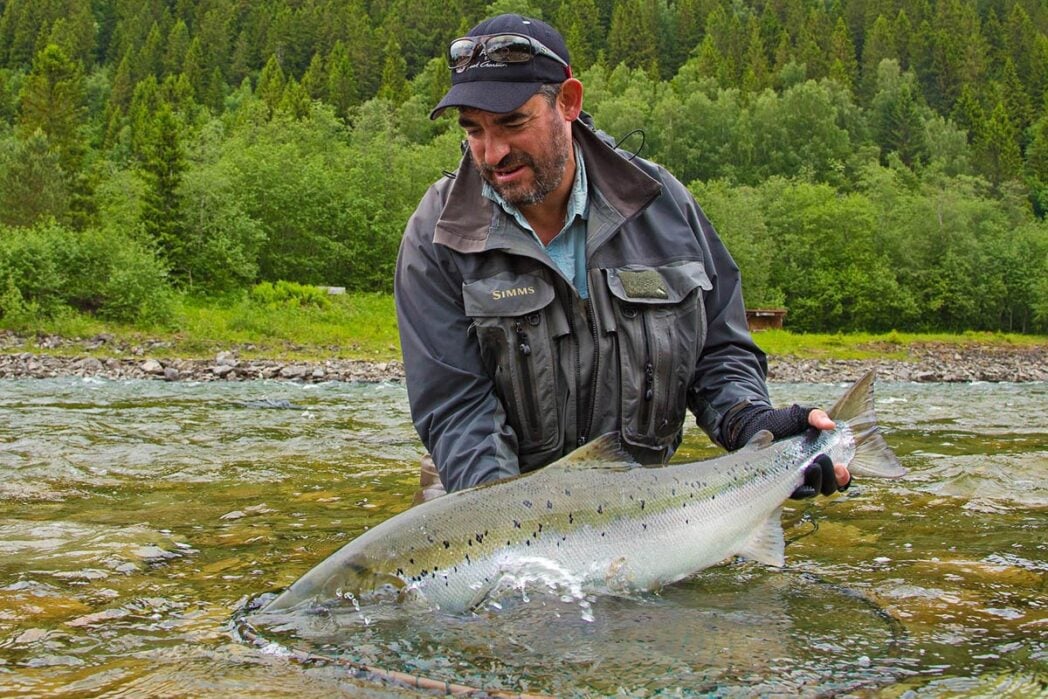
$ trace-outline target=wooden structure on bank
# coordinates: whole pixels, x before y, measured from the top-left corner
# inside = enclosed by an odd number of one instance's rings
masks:
[[[781,329],[787,312],[786,308],[758,308],[758,309],[746,309],[746,317],[749,329],[752,332],[770,329]]]

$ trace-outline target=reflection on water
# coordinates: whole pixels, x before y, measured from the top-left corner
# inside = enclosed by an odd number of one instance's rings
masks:
[[[1048,385],[881,384],[877,407],[891,443],[911,473],[901,481],[860,484],[844,497],[789,505],[784,518],[789,542],[785,572],[741,562],[713,569],[658,594],[635,598],[577,598],[536,588],[510,593],[467,617],[436,617],[398,606],[334,610],[322,617],[253,621],[268,646],[237,641],[232,633],[234,612],[266,592],[278,590],[358,533],[408,506],[421,450],[408,420],[404,390],[398,384],[184,384],[59,379],[0,383],[0,696],[411,696],[409,689],[359,679],[351,667],[362,663],[473,686],[562,696],[839,693],[886,696],[1031,695],[1048,691],[1048,538]],[[774,385],[778,403],[826,404],[840,393],[839,385]],[[700,432],[690,429],[680,459],[716,454]],[[325,663],[294,663],[281,649],[290,647],[332,660]]]

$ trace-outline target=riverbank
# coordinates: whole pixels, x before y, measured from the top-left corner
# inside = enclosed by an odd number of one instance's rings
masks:
[[[262,379],[290,380],[303,382],[403,380],[403,364],[398,361],[370,361],[350,359],[290,360],[256,357],[257,349],[251,345],[234,347],[205,358],[166,357],[168,346],[163,340],[148,340],[134,345],[103,334],[89,339],[70,339],[49,335],[28,338],[8,332],[0,334],[0,379],[70,376],[177,381],[236,381]],[[884,350],[885,358],[844,359],[826,358],[800,358],[789,355],[769,356],[769,380],[775,382],[830,382],[854,380],[873,367],[882,381],[949,382],[1011,382],[1048,381],[1048,344],[1016,345],[926,343],[908,345],[902,359],[898,347]]]

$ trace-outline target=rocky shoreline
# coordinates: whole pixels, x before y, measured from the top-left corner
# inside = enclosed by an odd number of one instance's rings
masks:
[[[316,383],[330,381],[402,381],[404,369],[400,361],[374,362],[359,360],[288,361],[240,357],[253,351],[251,346],[222,351],[209,358],[173,359],[162,356],[166,345],[159,341],[148,341],[140,345],[125,345],[104,334],[87,340],[44,335],[29,339],[10,333],[0,334],[0,379],[45,378],[64,376],[98,377],[115,380],[142,379],[173,381],[235,381],[269,379]],[[1048,345],[1022,347],[928,344],[908,348],[909,360],[819,360],[780,356],[769,358],[769,380],[775,382],[834,382],[854,380],[873,367],[882,381],[924,382],[1013,382],[1048,381]]]

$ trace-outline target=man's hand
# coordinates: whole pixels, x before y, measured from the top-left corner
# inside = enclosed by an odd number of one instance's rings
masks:
[[[831,430],[835,428],[835,424],[825,411],[821,409],[812,409],[808,415],[808,423],[813,427],[820,430]],[[851,477],[846,465],[842,464],[835,464],[833,467],[833,475],[835,478],[838,489],[844,490],[850,485]]]

